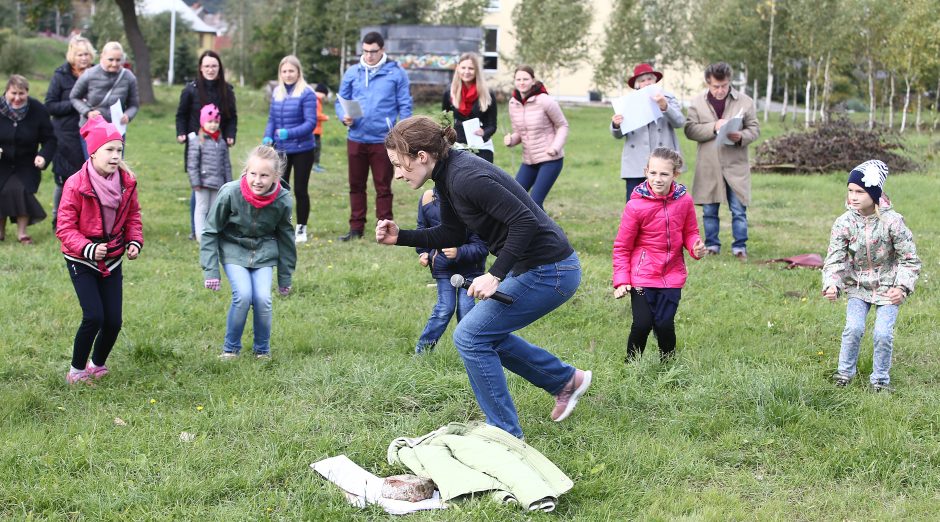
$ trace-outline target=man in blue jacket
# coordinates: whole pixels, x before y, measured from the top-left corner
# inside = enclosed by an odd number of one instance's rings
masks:
[[[349,189],[351,210],[348,233],[338,238],[343,242],[362,237],[367,215],[367,180],[370,167],[376,192],[376,220],[392,219],[393,194],[391,188],[393,170],[384,147],[384,141],[387,133],[397,121],[412,116],[412,102],[407,75],[397,62],[388,59],[384,51],[384,39],[378,32],[370,32],[365,35],[362,42],[362,55],[359,63],[349,68],[345,73],[338,91],[339,97],[358,102],[362,110],[363,117],[353,119],[345,113],[339,101],[335,102],[337,116],[348,129],[347,148]]]

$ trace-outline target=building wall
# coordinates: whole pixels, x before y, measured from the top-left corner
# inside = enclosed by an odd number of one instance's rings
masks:
[[[491,0],[491,5],[484,17],[482,25],[484,30],[484,55],[489,57],[490,64],[495,59],[498,64],[497,69],[487,73],[489,81],[496,87],[506,91],[511,90],[513,70],[516,65],[513,60],[516,43],[513,33],[512,12],[519,0]],[[546,83],[546,87],[557,99],[571,101],[589,101],[589,91],[596,90],[593,82],[594,68],[593,64],[600,61],[601,45],[596,45],[591,48],[590,58],[575,68],[561,71],[534,71]],[[688,70],[675,70],[667,68],[660,71],[664,73],[663,88],[676,94],[680,99],[686,100],[705,89],[700,68]],[[612,10],[612,2],[608,0],[590,0],[593,17],[589,37],[593,41],[603,42],[604,30]],[[604,99],[621,96],[630,90],[625,84],[622,89],[609,90],[603,93]],[[496,36],[496,54],[487,44],[487,37],[492,38],[494,29]]]

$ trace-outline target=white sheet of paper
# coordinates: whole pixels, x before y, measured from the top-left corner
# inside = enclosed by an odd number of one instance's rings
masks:
[[[342,97],[337,95],[337,99],[338,99],[345,114],[349,116],[354,119],[361,118],[363,114],[360,104],[354,100],[348,100]]]
[[[423,510],[438,509],[446,509],[446,504],[441,500],[439,491],[435,490],[432,498],[416,502],[411,502],[380,497],[384,479],[374,475],[359,466],[345,455],[338,455],[311,464],[310,466],[325,478],[340,487],[346,495],[348,501],[353,505],[361,508],[372,503],[378,504],[387,512],[394,515],[400,515]]]
[[[111,123],[115,126],[122,136],[126,133],[126,125],[122,124],[121,121],[124,114],[120,99],[110,106]]]
[[[740,110],[736,116],[728,120],[719,130],[717,138],[720,144],[725,145],[735,145],[735,142],[728,139],[727,135],[732,132],[736,132],[741,130],[743,126],[743,110]]]
[[[468,146],[479,149],[484,145],[483,137],[476,134],[475,131],[480,130],[481,126],[479,118],[471,118],[473,119],[466,120],[462,123]]]
[[[655,85],[650,85],[627,95],[610,100],[615,114],[621,114],[624,119],[620,126],[621,132],[626,133],[645,126],[663,116],[663,113],[656,102],[652,100],[652,96],[661,90]]]

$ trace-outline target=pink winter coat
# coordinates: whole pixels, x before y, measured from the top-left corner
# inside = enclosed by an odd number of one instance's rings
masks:
[[[563,148],[567,138],[569,125],[557,102],[546,92],[540,83],[536,83],[526,98],[524,103],[515,97],[516,91],[509,102],[509,111],[512,127],[510,147],[523,143],[523,163],[533,165],[562,158],[564,154]],[[550,148],[554,148],[557,153],[552,157],[545,152]]]
[[[643,182],[633,193],[623,213],[619,230],[613,248],[613,284],[615,288],[624,285],[655,288],[682,288],[687,278],[687,272],[682,251],[683,245],[694,259],[693,247],[700,238],[693,201],[685,186],[674,182],[669,195],[661,196],[653,194],[647,182]]]

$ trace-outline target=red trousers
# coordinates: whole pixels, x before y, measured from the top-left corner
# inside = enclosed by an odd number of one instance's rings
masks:
[[[377,220],[386,219],[393,219],[393,196],[391,188],[391,184],[393,177],[393,170],[383,143],[369,144],[347,140],[349,194],[351,211],[349,222],[349,230],[362,232],[365,227],[367,211],[367,184],[368,174],[371,166],[374,187],[376,192],[375,203]]]

